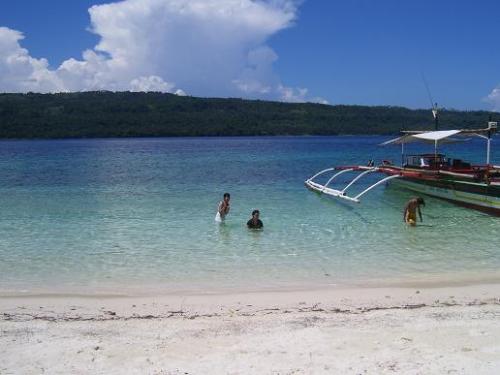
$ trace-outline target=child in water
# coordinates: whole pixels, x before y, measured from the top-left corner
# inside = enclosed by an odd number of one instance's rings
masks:
[[[223,201],[219,202],[218,209],[215,219],[216,222],[223,222],[230,209],[230,194],[226,192],[223,196]]]
[[[259,219],[260,213],[260,211],[258,210],[254,210],[252,213],[252,217],[247,223],[247,227],[250,229],[262,229],[263,227],[263,222]]]

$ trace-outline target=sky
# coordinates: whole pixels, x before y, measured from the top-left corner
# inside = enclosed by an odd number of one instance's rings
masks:
[[[443,107],[468,110],[483,109],[500,111],[500,1],[421,0],[417,1],[375,0],[128,0],[119,1],[104,0],[5,0],[0,3],[0,92],[57,92],[99,90],[162,91],[183,95],[251,98],[297,102],[307,101],[334,104],[393,105],[428,109],[430,101],[423,77],[428,83],[433,100]]]

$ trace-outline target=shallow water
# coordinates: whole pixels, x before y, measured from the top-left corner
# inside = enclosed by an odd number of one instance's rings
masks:
[[[36,141],[0,141],[0,292],[66,291],[87,293],[130,290],[134,292],[188,290],[251,289],[337,285],[389,285],[393,284],[482,282],[500,279],[500,219],[428,197],[424,212],[424,226],[409,228],[402,223],[402,208],[413,193],[391,187],[381,187],[369,193],[361,204],[353,206],[322,197],[303,188],[303,180],[315,172],[328,166],[364,163],[370,159],[400,161],[399,148],[376,146],[388,137],[257,137],[253,138],[187,138]],[[479,163],[484,159],[484,144],[479,140],[471,143],[449,146],[442,150]],[[224,225],[213,222],[217,204],[226,190],[232,194],[232,209]],[[253,208],[259,208],[266,228],[260,232],[246,230],[245,224]],[[411,151],[426,150],[411,145]],[[374,180],[370,176],[360,188]],[[492,160],[500,164],[495,154]]]

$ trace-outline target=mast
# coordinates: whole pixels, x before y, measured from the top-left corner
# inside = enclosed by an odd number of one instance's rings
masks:
[[[404,141],[401,144],[401,167],[404,167]]]
[[[438,131],[439,120],[438,111],[438,104],[439,103],[435,102],[432,108],[432,113],[434,118],[435,124],[435,131]],[[432,102],[431,103],[432,105]]]
[[[431,106],[435,124],[435,131],[438,131],[439,120],[438,111],[438,103],[434,101],[428,84],[424,74],[422,73],[422,79],[426,89]]]
[[[432,113],[434,118],[435,124],[435,131],[438,131],[439,120],[438,111],[438,106],[437,102],[433,104],[432,103],[432,99],[431,97]],[[435,158],[437,158],[438,148],[438,142],[437,139],[434,143],[434,152]]]
[[[487,143],[487,152],[486,163],[489,167],[491,156],[490,158],[491,152],[491,139],[492,135],[496,132],[498,123],[496,122],[491,121],[491,117],[490,116],[490,120],[488,123],[488,127],[486,135]]]

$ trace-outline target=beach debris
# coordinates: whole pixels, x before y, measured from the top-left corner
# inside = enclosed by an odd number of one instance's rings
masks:
[[[320,303],[315,303],[312,308],[311,311],[323,311],[323,309],[319,308]]]
[[[415,309],[424,307],[428,306],[425,304],[408,304],[403,306],[404,309]]]

